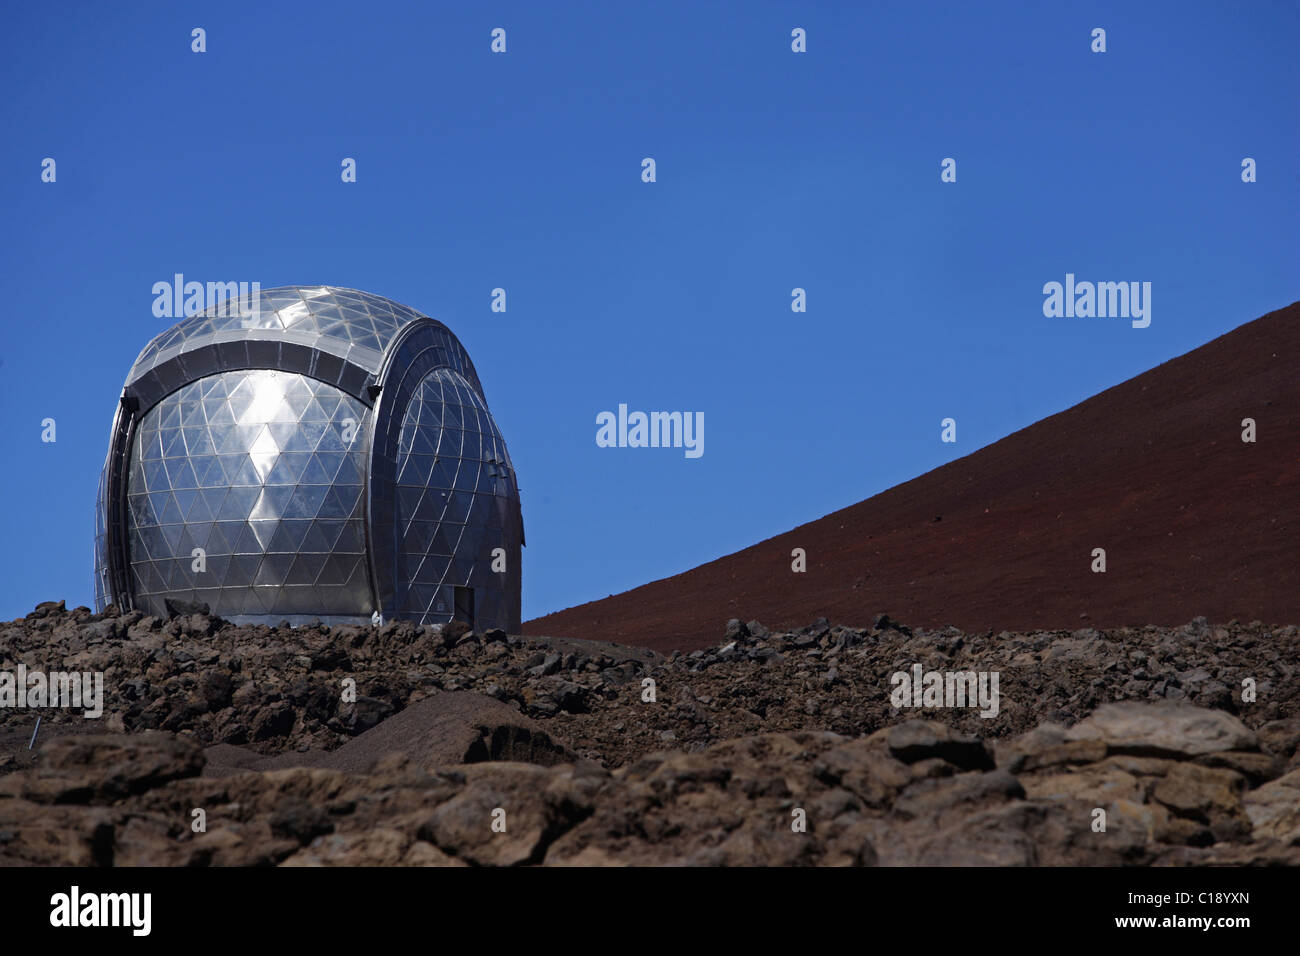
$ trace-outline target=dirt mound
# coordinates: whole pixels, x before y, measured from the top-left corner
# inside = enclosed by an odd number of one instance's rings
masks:
[[[243,771],[308,767],[366,773],[381,759],[397,753],[418,766],[428,768],[489,761],[512,761],[550,765],[573,760],[573,755],[564,747],[554,742],[540,725],[501,702],[470,692],[441,692],[410,706],[333,751],[293,751],[270,757],[224,743],[207,749],[205,775],[226,776]]]
[[[965,630],[1174,625],[1196,617],[1283,622],[1300,620],[1300,564],[1295,555],[1300,509],[1300,302],[1239,327],[1222,337],[967,456],[850,507],[700,567],[626,592],[526,622],[523,632],[600,639],[664,650],[702,648],[713,642],[720,619],[745,614],[786,629],[819,617],[862,622],[884,608],[924,627],[955,625]],[[806,551],[807,572],[791,572],[793,548]],[[1091,571],[1095,548],[1106,550],[1106,573]],[[1241,441],[1245,418],[1256,422],[1256,442]]]

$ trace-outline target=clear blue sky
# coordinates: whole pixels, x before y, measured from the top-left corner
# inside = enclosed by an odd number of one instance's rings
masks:
[[[445,322],[470,350],[519,473],[526,526],[524,613],[529,618],[685,570],[862,499],[965,454],[1300,297],[1299,5],[1292,3],[383,3],[222,3],[11,4],[0,36],[4,314],[0,345],[0,419],[6,431],[0,617],[17,617],[46,598],[90,604],[93,498],[121,380],[141,347],[170,322],[153,318],[151,285],[171,277],[353,286],[398,300]],[[1125,320],[1044,318],[1042,286],[1070,271],[1081,279],[1152,282],[1152,326],[1136,331]],[[595,416],[623,402],[633,409],[705,412],[705,451],[597,448]],[[941,444],[939,421],[957,418],[958,444]],[[507,54],[490,53],[492,28],[507,29]],[[342,158],[358,160],[358,183],[340,182]],[[191,28],[206,28],[208,53],[191,53]],[[1258,161],[1258,183],[1241,183],[1242,157]],[[957,183],[940,183],[942,158],[957,159]],[[808,313],[791,313],[792,288],[807,289]],[[1107,53],[1090,52],[1092,28],[1107,29]],[[57,183],[40,182],[42,158],[57,159]],[[792,28],[806,29],[808,53],[790,52]],[[508,312],[490,312],[490,291],[506,288]],[[41,443],[43,418],[57,420],[57,443]],[[640,181],[645,156],[657,160],[657,183]]]

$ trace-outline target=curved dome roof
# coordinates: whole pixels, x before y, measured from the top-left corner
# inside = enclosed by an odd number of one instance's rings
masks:
[[[336,355],[373,373],[379,370],[385,349],[402,327],[415,320],[429,318],[414,310],[384,297],[357,290],[328,286],[289,286],[260,291],[259,311],[241,314],[220,304],[188,317],[153,339],[140,354],[127,377],[128,385],[177,355],[203,346],[232,341],[266,339],[290,341]]]

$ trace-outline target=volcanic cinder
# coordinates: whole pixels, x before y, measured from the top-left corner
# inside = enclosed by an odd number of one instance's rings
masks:
[[[858,622],[885,608],[911,623],[976,630],[1173,625],[1195,617],[1285,622],[1300,621],[1300,563],[1295,548],[1300,525],[1300,304],[1295,302],[961,459],[844,509],[684,573],[524,623],[525,633],[597,638],[664,650],[706,647],[715,639],[719,617],[756,617],[773,626],[790,627],[820,617]],[[807,553],[807,572],[791,573],[791,551],[798,547]],[[1107,573],[1091,572],[1095,548],[1106,549]],[[1256,422],[1256,442],[1242,442],[1245,418]]]
[[[105,673],[105,718],[60,711],[42,723],[37,751],[30,751],[31,711],[0,708],[0,865],[794,865],[1149,865],[1300,864],[1300,700],[1292,676],[1300,628],[1194,622],[1174,629],[977,634],[909,628],[885,616],[863,629],[816,622],[789,633],[731,620],[713,649],[669,656],[614,645],[399,623],[359,627],[235,625],[200,614],[164,620],[133,612],[102,616],[46,603],[26,618],[0,626],[0,657],[33,667],[50,659]],[[893,708],[889,675],[912,661],[927,671],[1000,671],[1001,706],[990,720],[973,708]],[[486,823],[499,810],[509,816],[509,828],[497,833]],[[355,702],[337,692],[347,677],[357,682]],[[196,806],[205,809],[205,831],[189,825]],[[1248,678],[1258,694],[1237,693]],[[797,810],[809,826],[791,828]]]

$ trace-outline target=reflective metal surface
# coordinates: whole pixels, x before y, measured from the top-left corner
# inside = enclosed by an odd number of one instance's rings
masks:
[[[481,397],[454,370],[438,369],[424,378],[408,406],[401,427],[396,492],[396,513],[399,536],[397,563],[399,582],[397,616],[434,622],[450,612],[448,586],[474,587],[477,615],[492,620],[518,619],[520,532],[511,507],[512,481],[502,438]],[[496,565],[503,571],[493,571],[493,549],[500,547]]]
[[[183,320],[149,343],[137,359],[128,378],[136,378],[169,357],[213,341],[288,340],[317,347],[336,355],[346,356],[373,371],[379,366],[384,349],[402,327],[422,314],[388,299],[355,290],[324,286],[278,288],[261,291],[255,318],[238,314],[238,310],[215,306]]]
[[[258,322],[220,310],[186,319],[145,347],[127,379],[98,493],[95,542],[96,607],[118,602],[163,615],[167,598],[206,602],[215,613],[237,620],[369,621],[372,612],[431,624],[450,620],[456,607],[472,608],[475,626],[519,629],[521,522],[514,470],[468,355],[445,326],[382,297],[327,286],[265,290]]]
[[[164,614],[163,597],[203,601],[224,615],[369,615],[372,610],[365,562],[364,491],[365,454],[363,425],[369,411],[353,398],[324,383],[278,371],[248,370],[222,373],[185,386],[149,411],[140,422],[132,448],[128,495],[132,586],[138,603],[149,613]],[[205,552],[199,563],[193,553],[196,548]]]

